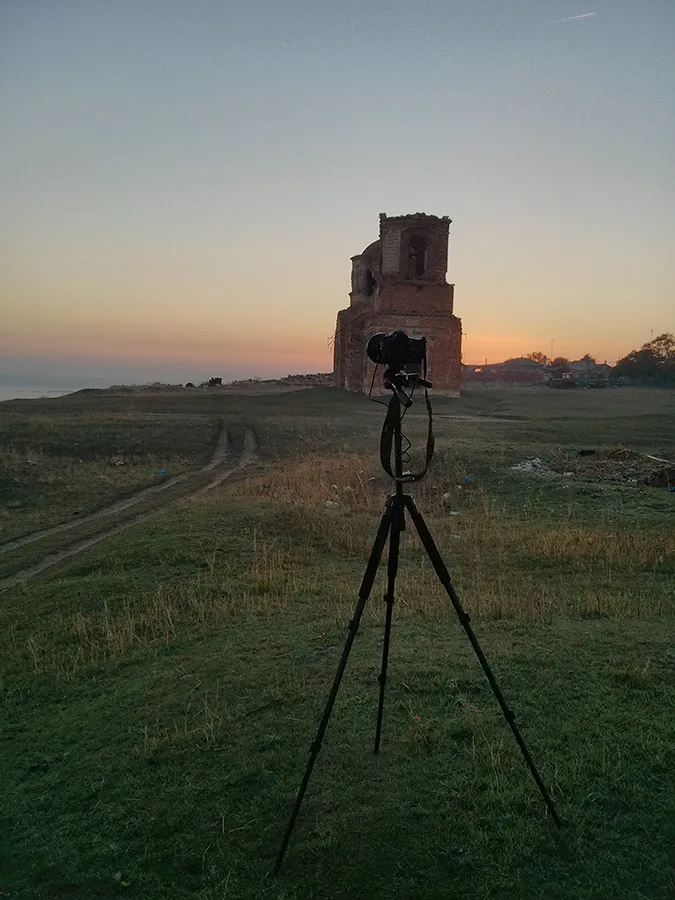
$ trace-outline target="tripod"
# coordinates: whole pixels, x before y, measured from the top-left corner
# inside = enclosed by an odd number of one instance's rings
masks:
[[[387,675],[389,651],[401,533],[406,529],[406,510],[412,520],[424,548],[440,581],[447,593],[485,674],[495,697],[537,785],[552,818],[559,829],[562,825],[551,798],[517,726],[514,713],[508,705],[471,626],[470,621],[451,582],[451,578],[425,522],[412,497],[403,491],[401,417],[401,406],[409,407],[413,400],[402,390],[410,376],[390,372],[385,374],[385,385],[393,390],[387,416],[393,431],[395,473],[395,493],[388,497],[362,581],[354,614],[349,624],[347,638],[316,736],[310,748],[310,756],[281,845],[278,851],[273,872],[279,872],[329,721],[365,606],[370,595],[388,537],[389,547],[387,566],[386,610],[381,668],[379,678],[379,695],[374,752],[379,753]]]

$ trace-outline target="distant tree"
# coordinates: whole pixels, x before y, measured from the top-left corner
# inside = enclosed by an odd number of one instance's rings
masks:
[[[614,375],[637,379],[646,379],[667,384],[675,384],[675,337],[670,333],[663,333],[651,341],[642,345],[639,350],[633,350],[617,362],[614,371]]]
[[[561,371],[570,371],[570,364],[568,359],[564,357],[557,357],[552,360],[550,364],[552,368],[557,369]]]
[[[526,358],[533,360],[544,365],[547,363],[547,358],[545,354],[540,351],[534,351],[526,355]]]
[[[577,362],[582,362],[594,365],[596,364],[596,358],[586,352]]]
[[[675,361],[675,336],[670,333],[662,333],[643,347],[648,348],[656,355],[659,365],[672,365]]]

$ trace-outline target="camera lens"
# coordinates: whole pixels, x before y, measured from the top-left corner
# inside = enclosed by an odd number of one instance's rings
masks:
[[[387,362],[385,351],[385,342],[387,335],[383,333],[375,333],[368,341],[366,348],[368,356],[373,363],[380,364],[386,364]]]

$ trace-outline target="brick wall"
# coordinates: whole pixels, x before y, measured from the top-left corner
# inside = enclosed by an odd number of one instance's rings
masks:
[[[427,284],[412,282],[388,282],[383,283],[380,289],[377,308],[380,312],[404,315],[408,313],[452,315],[454,303],[454,285],[444,284]]]

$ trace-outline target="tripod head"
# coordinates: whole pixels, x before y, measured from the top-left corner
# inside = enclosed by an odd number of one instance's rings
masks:
[[[404,409],[408,409],[413,403],[412,394],[417,383],[427,389],[432,387],[432,383],[422,378],[420,374],[416,372],[407,372],[402,366],[396,365],[390,365],[384,370],[383,381],[384,387],[392,390],[397,397],[401,405]],[[404,388],[410,388],[410,394],[405,392]]]

